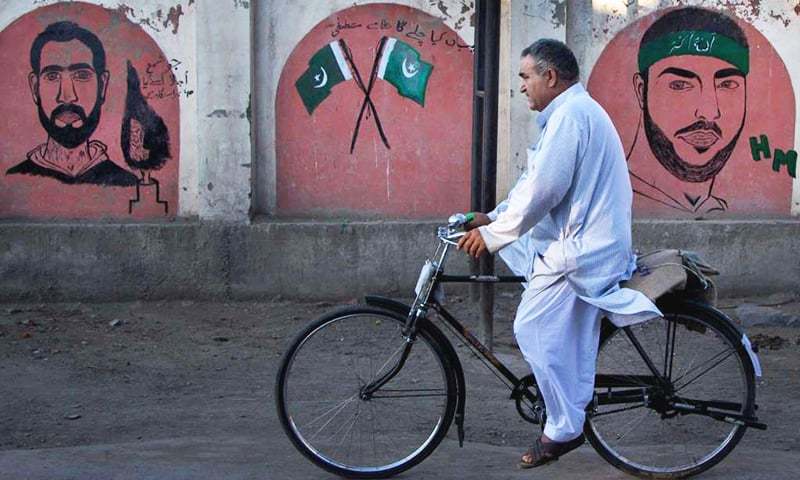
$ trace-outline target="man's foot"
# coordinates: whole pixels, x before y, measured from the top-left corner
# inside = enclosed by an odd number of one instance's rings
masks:
[[[543,435],[537,439],[531,447],[522,457],[519,463],[519,467],[523,469],[538,467],[557,460],[561,456],[581,446],[585,442],[585,438],[583,434],[572,440],[565,442],[556,442],[549,439]]]

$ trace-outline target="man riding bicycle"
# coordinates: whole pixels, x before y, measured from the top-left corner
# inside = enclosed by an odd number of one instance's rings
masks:
[[[575,56],[564,43],[542,38],[522,51],[520,64],[521,92],[526,95],[530,109],[540,112],[536,120],[541,131],[537,143],[528,150],[527,168],[505,200],[488,214],[478,213],[466,227],[470,230],[459,242],[459,248],[476,258],[486,251],[499,254],[513,272],[527,279],[514,323],[514,332],[518,345],[535,376],[548,413],[544,433],[522,457],[519,467],[528,468],[544,465],[584,443],[583,429],[586,405],[592,400],[601,315],[606,316],[618,326],[641,322],[660,315],[656,306],[640,292],[619,287],[619,283],[630,278],[636,266],[631,244],[632,191],[621,141],[609,117],[600,105],[590,97],[578,80],[579,72]]]

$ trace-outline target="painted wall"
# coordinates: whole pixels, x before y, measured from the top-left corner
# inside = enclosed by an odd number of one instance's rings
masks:
[[[512,18],[529,17],[530,21],[511,22],[512,52],[517,52],[541,35],[563,39],[575,52],[581,68],[581,77],[592,95],[605,107],[620,132],[628,159],[635,195],[634,214],[640,218],[699,218],[786,217],[800,212],[796,159],[799,124],[796,106],[800,74],[800,63],[796,60],[800,47],[800,6],[797,2],[773,1],[679,1],[569,0],[565,2],[531,0],[511,3]],[[686,48],[675,50],[647,69],[660,81],[644,82],[638,65],[643,35],[662,15],[694,5],[716,12],[694,21],[695,15],[672,14],[652,32],[679,31],[710,31],[713,35],[707,38],[702,33],[686,39]],[[714,78],[716,74],[736,68],[704,42],[737,35],[738,30],[745,41],[740,50],[749,57],[745,73],[740,63],[738,75]],[[515,116],[511,112],[511,139],[534,137],[539,133],[529,127],[533,116],[519,110]],[[548,35],[525,31],[531,36],[517,44],[516,38],[534,22],[547,25],[552,26]],[[510,158],[511,171],[523,164],[519,158]],[[497,190],[504,193],[514,181],[510,178]],[[719,25],[733,23],[733,34]],[[567,9],[563,17],[556,14],[562,5]]]
[[[281,216],[321,216],[413,218],[438,218],[469,208],[473,53],[454,31],[437,18],[414,8],[388,4],[374,4],[347,8],[324,19],[301,40],[288,59],[279,82],[276,106],[277,214]]]
[[[251,180],[250,89],[251,78],[250,1],[218,2],[188,0],[160,1],[156,0],[65,2],[50,0],[21,0],[0,3],[0,63],[8,74],[1,91],[9,98],[19,98],[18,102],[6,102],[4,116],[10,120],[0,124],[0,141],[4,147],[0,160],[0,218],[29,219],[69,219],[158,220],[188,217],[237,222],[249,221]],[[91,86],[74,76],[62,76],[65,80],[31,86],[29,52],[36,36],[59,21],[71,21],[96,35],[106,54],[108,77],[101,96],[86,93],[104,82],[102,72]],[[100,103],[99,120],[84,144],[87,158],[74,160],[63,154],[63,147],[44,125],[81,124],[80,113],[55,111],[54,105],[70,103],[80,93],[78,102],[89,121],[93,105]],[[91,169],[104,152],[112,164],[103,164],[113,175],[93,175]],[[63,55],[79,55],[84,43],[61,42]],[[54,121],[39,121],[37,97]],[[26,163],[30,151],[34,157],[34,168]],[[156,199],[153,180],[158,181],[159,195]],[[130,202],[136,198],[138,185],[140,202]]]
[[[375,186],[366,179],[389,178],[380,164],[388,152],[376,131],[375,117],[364,118],[353,157],[362,164],[337,163],[335,175],[362,171],[368,158],[376,176],[353,177],[371,193],[365,209],[352,206],[361,192],[341,192],[339,198],[351,199],[333,208],[329,198],[314,198],[311,205],[291,203],[291,182],[280,182],[276,115],[282,102],[299,100],[289,75],[285,81],[289,95],[278,95],[282,74],[308,65],[309,56],[327,32],[314,26],[330,24],[338,11],[381,4],[377,1],[240,1],[224,2],[172,0],[62,2],[51,0],[22,0],[0,4],[0,33],[3,67],[10,74],[2,88],[6,97],[20,99],[5,105],[7,121],[0,124],[3,153],[0,158],[0,217],[40,219],[165,219],[173,216],[248,223],[251,214],[276,214],[281,197],[299,208],[288,213],[317,215],[320,204],[328,214],[366,216],[440,215],[427,206],[409,208],[409,200],[375,206],[375,197],[387,184]],[[647,170],[648,142],[638,126],[641,110],[633,83],[638,38],[666,9],[674,6],[699,5],[720,10],[733,17],[750,43],[751,58],[742,126],[733,154],[715,178],[714,195],[726,200],[727,208],[710,212],[649,208],[637,200],[637,216],[693,218],[697,217],[786,216],[800,212],[800,181],[792,177],[792,161],[800,137],[796,96],[800,88],[800,10],[796,1],[758,0],[695,1],[637,0],[502,0],[504,24],[502,40],[505,61],[501,62],[501,149],[498,167],[498,197],[507,192],[523,168],[525,147],[536,140],[535,115],[528,111],[518,93],[517,66],[519,51],[541,35],[563,39],[574,49],[580,61],[583,81],[607,107],[619,128],[627,149],[644,150],[642,154],[631,153],[632,164]],[[86,23],[109,52],[109,81],[98,124],[88,139],[105,145],[110,162],[144,182],[149,177],[163,183],[167,212],[144,191],[137,206],[146,208],[129,210],[136,187],[65,182],[50,176],[7,172],[22,163],[47,140],[29,78],[32,68],[26,59],[35,36],[56,20],[52,13],[35,28],[20,28],[46,9],[51,12],[81,9],[100,12],[72,19]],[[160,169],[133,167],[148,149],[141,121],[124,121],[128,92],[128,56],[139,80],[139,91],[147,107],[162,121],[169,136],[169,157]],[[387,131],[387,141],[397,151],[409,141],[413,128],[396,120],[397,112],[427,114],[434,110],[430,94],[424,107],[404,97],[379,80],[370,95],[383,125],[401,130]],[[440,19],[465,46],[473,43],[474,2],[457,0],[406,0],[394,3]],[[339,36],[373,44],[351,49],[361,74],[371,70],[376,39],[367,38],[367,29],[345,28]],[[352,82],[340,87],[319,109],[359,105],[364,93]],[[331,139],[352,136],[358,111],[349,120],[332,122]],[[160,76],[144,58],[149,56],[163,67],[161,75],[169,86],[161,92],[150,76]],[[457,195],[433,201],[462,203],[468,190],[459,186]],[[112,34],[112,26],[127,34],[135,48],[124,45]],[[322,109],[311,115],[298,111],[303,121],[323,122]],[[423,61],[429,61],[436,51],[419,46]],[[616,68],[627,71],[606,81],[600,79]],[[286,171],[286,175],[313,180],[314,175]],[[397,163],[405,174],[416,170],[402,160]],[[455,158],[453,151],[429,152],[433,155]],[[312,182],[303,187],[315,194],[320,188]],[[116,19],[105,28],[97,22],[102,18]],[[424,141],[425,151],[441,141]],[[430,163],[463,170],[463,165]],[[407,185],[401,184],[393,191],[407,193]],[[127,140],[122,142],[124,124],[128,124]],[[64,112],[59,124],[74,117]],[[71,162],[73,170],[87,164]],[[427,156],[411,149],[415,158]],[[458,130],[441,128],[447,135]],[[295,81],[303,71],[294,70]]]
[[[469,205],[469,177],[471,130],[472,51],[474,2],[414,0],[388,3],[340,1],[320,2],[259,2],[255,4],[256,97],[260,99],[254,106],[256,123],[267,127],[257,129],[256,148],[257,165],[254,206],[257,212],[285,216],[300,216],[362,218],[437,218],[456,210],[466,210]],[[330,95],[311,113],[305,108],[295,82],[308,70],[311,57],[328,43],[344,38],[364,85],[363,91],[355,79],[333,87]],[[389,81],[377,79],[369,91],[369,80],[380,39],[385,36],[400,39],[419,53],[419,60],[433,67],[426,87],[424,104],[404,96]],[[367,89],[374,110],[368,102],[363,116],[359,115]],[[385,143],[378,130],[379,122],[385,134]],[[354,150],[349,152],[355,136]]]
[[[766,215],[789,215],[793,179],[796,175],[796,160],[789,153],[795,144],[795,96],[786,66],[767,38],[745,20],[715,11],[690,6],[656,11],[630,24],[612,38],[596,63],[588,83],[589,90],[609,113],[621,135],[626,152],[635,196],[635,210],[639,215],[667,217]]]
[[[4,98],[21,100],[4,104],[2,116],[9,120],[0,124],[0,137],[5,140],[0,168],[0,215],[5,217],[42,218],[145,218],[174,216],[178,207],[178,167],[180,159],[179,98],[181,88],[173,72],[174,66],[142,27],[131,22],[121,12],[83,3],[62,4],[35,8],[5,27],[0,34],[0,67],[8,76],[0,90]]]

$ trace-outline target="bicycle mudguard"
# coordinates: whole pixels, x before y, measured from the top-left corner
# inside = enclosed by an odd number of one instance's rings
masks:
[[[456,374],[457,403],[454,421],[457,427],[459,446],[463,448],[464,434],[464,417],[466,394],[466,387],[464,374],[460,359],[448,338],[446,337],[442,331],[426,318],[424,327],[440,345],[444,350],[452,364]],[[367,305],[385,309],[407,317],[411,307],[403,303],[390,298],[372,295],[366,295],[363,300]]]

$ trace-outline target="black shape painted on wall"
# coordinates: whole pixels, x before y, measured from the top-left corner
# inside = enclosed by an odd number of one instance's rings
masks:
[[[121,133],[121,146],[126,163],[131,167],[142,172],[161,169],[170,157],[169,146],[169,133],[163,120],[148,104],[141,92],[141,85],[138,73],[129,60],[127,66],[127,93]]]
[[[139,171],[141,176],[136,186],[136,196],[129,201],[129,213],[133,213],[133,206],[142,200],[142,187],[155,188],[155,201],[164,206],[164,213],[168,214],[168,203],[160,198],[160,190],[159,183],[156,179],[151,177],[151,171],[161,169],[170,157],[169,144],[169,132],[162,118],[151,108],[142,94],[140,78],[135,68],[128,60],[127,65],[127,94],[121,132],[121,147],[126,163],[131,167]]]

